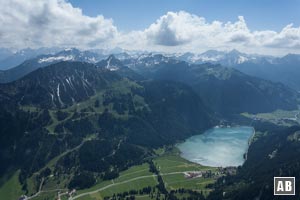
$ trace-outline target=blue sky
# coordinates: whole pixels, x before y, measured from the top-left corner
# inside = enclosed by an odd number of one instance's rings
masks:
[[[82,49],[111,49],[118,47],[128,50],[144,50],[148,51],[178,53],[189,52],[200,53],[212,49],[226,51],[236,49],[243,52],[276,55],[284,55],[288,53],[300,53],[300,0],[159,0],[53,0],[0,0],[0,47],[14,49],[48,47],[74,47]]]
[[[219,20],[220,21],[235,21],[239,15],[243,15],[250,29],[261,30],[269,29],[278,31],[288,24],[292,23],[296,26],[300,26],[300,0],[69,0],[73,6],[82,8],[84,14],[91,16],[95,16],[100,14],[104,15],[104,17],[113,19],[116,26],[121,30],[126,31],[144,29],[160,17],[170,11],[178,11],[183,10],[188,12],[205,18],[209,21]]]

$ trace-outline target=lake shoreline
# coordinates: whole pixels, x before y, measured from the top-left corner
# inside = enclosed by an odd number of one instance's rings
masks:
[[[249,138],[247,151],[246,151],[244,155],[245,155],[244,157],[244,161],[243,165],[246,161],[248,156],[248,152],[251,144],[252,143],[256,132],[254,127],[252,127],[253,129],[253,133],[251,137]]]
[[[233,167],[242,165],[246,161],[248,150],[253,139],[255,134],[255,130],[254,127],[246,126],[216,126],[212,128],[207,130],[201,134],[192,136],[185,140],[184,142],[174,145],[179,149],[181,157],[191,162],[199,164],[203,166],[214,167]]]

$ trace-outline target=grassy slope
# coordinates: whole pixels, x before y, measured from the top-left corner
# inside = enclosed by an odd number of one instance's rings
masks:
[[[180,157],[177,149],[170,152],[157,151],[163,153],[153,161],[155,162],[161,173],[168,190],[174,189],[183,188],[201,191],[205,194],[209,194],[210,190],[205,188],[206,185],[215,181],[215,179],[211,178],[200,178],[186,179],[183,174],[168,174],[170,173],[179,172],[194,171],[207,170],[216,171],[216,168],[203,166],[190,162]],[[151,175],[147,163],[142,165],[133,167],[120,174],[120,177],[112,181],[108,181],[102,182],[89,189],[81,191],[78,191],[78,194],[88,191],[92,191],[114,183],[122,183],[122,184],[110,187],[102,191],[89,195],[79,198],[81,200],[100,200],[107,196],[111,196],[115,193],[119,193],[131,190],[132,189],[140,189],[147,186],[154,186],[158,183],[156,177],[149,177],[124,183],[121,182],[134,178],[142,176],[147,176]],[[142,196],[136,196],[137,199],[150,199],[148,195],[144,195]]]
[[[137,190],[149,186],[153,187],[153,186],[157,185],[157,182],[156,177],[148,177],[124,183],[123,184],[122,182],[135,178],[143,176],[148,176],[153,174],[149,172],[149,166],[148,164],[144,164],[142,165],[134,166],[123,172],[121,172],[119,177],[111,181],[103,181],[88,189],[78,191],[77,194],[79,194],[90,191],[93,191],[106,186],[111,185],[112,185],[112,186],[102,191],[89,195],[79,198],[80,200],[101,199],[106,196],[111,196],[115,193],[120,193],[134,189]],[[122,183],[114,186],[111,184]]]
[[[168,190],[172,189],[183,188],[203,191],[205,193],[210,192],[204,187],[209,183],[211,183],[216,180],[209,178],[202,178],[186,179],[183,174],[168,174],[168,173],[189,171],[210,170],[214,171],[216,168],[207,167],[192,163],[180,157],[178,150],[174,150],[170,152],[160,151],[162,155],[158,156],[154,161],[159,168]],[[111,196],[115,193],[121,193],[133,189],[138,190],[148,186],[154,187],[158,183],[156,178],[149,170],[149,165],[145,163],[145,164],[134,166],[125,171],[121,172],[119,177],[113,180],[105,181],[100,180],[96,185],[88,189],[76,191],[79,194],[96,190],[104,187],[110,185],[110,187],[96,193],[81,197],[80,200],[95,200],[102,199],[106,196]],[[7,183],[0,188],[0,199],[4,198],[7,199],[17,199],[22,194],[21,187],[18,181],[18,173],[16,173]],[[52,199],[56,196],[56,192],[42,192],[40,195],[32,199],[37,200],[41,200],[49,198]],[[56,185],[52,188],[46,184],[42,190],[47,190],[56,189]],[[141,196],[137,196],[137,199],[150,199],[146,194]],[[128,182],[125,181],[144,176],[146,177]],[[51,168],[55,159],[48,164],[53,163],[47,166]]]
[[[19,171],[16,171],[13,176],[4,184],[0,187],[0,199],[13,199],[11,200],[18,199],[23,193],[21,187],[21,186],[18,179]]]

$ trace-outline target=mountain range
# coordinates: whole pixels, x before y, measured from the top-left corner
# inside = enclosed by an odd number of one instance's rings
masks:
[[[190,63],[208,63],[220,64],[227,67],[231,67],[236,69],[246,74],[258,77],[276,82],[280,82],[298,91],[300,90],[300,82],[298,77],[300,76],[300,55],[294,54],[289,54],[282,57],[266,56],[263,55],[249,54],[242,53],[236,50],[234,50],[227,52],[210,50],[201,54],[186,53],[181,55],[173,55],[175,58],[186,61]]]
[[[30,49],[26,49],[13,53],[7,49],[1,49],[0,54],[0,82],[9,82],[17,79],[40,67],[46,66],[61,61],[80,61],[92,63],[96,63],[107,58],[111,53],[125,65],[134,70],[138,70],[139,66],[147,65],[150,67],[160,62],[168,60],[170,62],[184,61],[193,64],[203,64],[205,63],[220,64],[226,67],[234,68],[246,74],[275,82],[280,82],[298,91],[300,90],[300,84],[299,80],[300,72],[299,68],[300,64],[300,55],[295,54],[291,54],[281,57],[242,53],[236,50],[228,51],[222,51],[210,50],[200,54],[190,53],[165,54],[161,53],[152,53],[133,51],[127,51],[117,48],[109,51],[101,50],[92,50],[80,51],[73,48],[60,51],[59,48],[44,48],[34,50]]]
[[[263,62],[257,62],[258,58],[250,57],[235,50],[228,53],[213,51],[207,52],[198,56],[198,60],[188,62],[179,60],[183,57],[168,57],[161,54],[156,54],[152,53],[132,56],[126,53],[122,53],[106,57],[90,51],[80,51],[76,49],[67,49],[52,55],[42,55],[26,61],[20,65],[11,69],[0,72],[0,82],[10,82],[25,76],[29,73],[43,67],[63,61],[91,63],[100,68],[110,71],[116,71],[117,74],[135,80],[151,79],[158,80],[179,81],[192,87],[209,107],[221,113],[262,112],[272,111],[277,108],[288,109],[292,109],[297,107],[296,92],[281,83],[272,82],[255,77],[249,76],[250,72],[245,74],[237,70],[241,69],[250,71],[249,66],[251,62],[255,67],[262,64],[254,64]],[[289,55],[279,59],[269,60],[267,63],[273,62],[273,65],[280,63],[290,63],[291,66],[298,62],[298,57]],[[225,67],[221,65],[207,63],[201,64],[200,60],[201,56],[206,62],[208,57],[216,63],[226,61],[235,63],[234,67]],[[239,62],[238,58],[244,57],[244,62]],[[260,58],[261,61],[267,58]],[[298,70],[294,66],[293,70]],[[53,88],[52,95],[55,93]],[[259,69],[254,71],[258,73]],[[294,80],[290,78],[286,80]],[[273,72],[276,70],[269,70]],[[60,83],[65,85],[66,83]]]
[[[297,98],[298,94],[293,90],[281,83],[276,83],[258,78],[247,75],[235,69],[212,64],[190,64],[183,61],[181,62],[168,61],[166,62],[162,62],[151,67],[140,68],[139,72],[145,77],[156,80],[165,80],[178,81],[186,84],[192,87],[204,101],[205,103],[218,113],[236,113],[249,112],[253,113],[260,112],[269,112],[277,108],[286,109],[297,109]]]

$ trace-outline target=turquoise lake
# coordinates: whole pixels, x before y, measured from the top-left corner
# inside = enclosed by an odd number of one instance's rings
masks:
[[[242,126],[238,126],[240,127],[213,128],[206,131],[202,134],[193,136],[189,138],[184,142],[177,145],[177,146],[181,152],[181,156],[186,159],[192,162],[198,163],[205,166],[223,167],[232,166],[237,166],[242,165],[245,160],[243,155],[247,152],[248,146],[248,142],[254,133],[254,129],[252,127]]]

